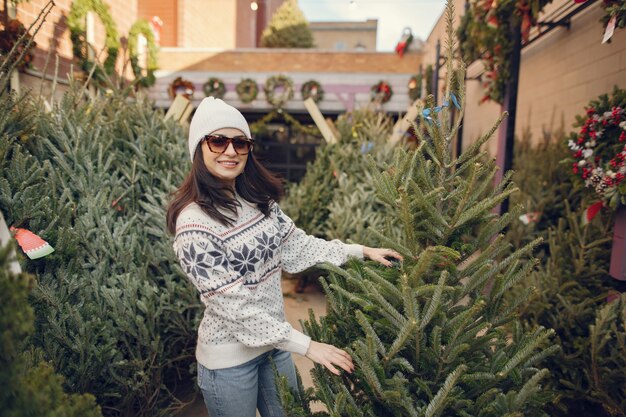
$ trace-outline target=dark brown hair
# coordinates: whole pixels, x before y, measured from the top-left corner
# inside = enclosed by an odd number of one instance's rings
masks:
[[[195,153],[191,170],[179,188],[171,194],[172,198],[169,204],[167,212],[167,228],[171,235],[175,234],[176,221],[181,211],[189,204],[193,202],[197,203],[206,214],[224,225],[232,225],[234,219],[225,215],[219,210],[230,212],[236,217],[239,204],[232,194],[232,189],[209,172],[204,163],[202,152],[199,145]],[[267,169],[257,160],[253,152],[249,152],[244,171],[235,179],[235,189],[240,196],[251,204],[256,204],[261,212],[267,216],[271,204],[278,201],[284,192],[283,182],[278,176]]]

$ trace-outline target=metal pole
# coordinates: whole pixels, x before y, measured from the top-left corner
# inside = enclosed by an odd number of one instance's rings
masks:
[[[434,69],[431,82],[432,82],[432,89],[434,97],[434,102],[436,106],[438,103],[438,88],[439,80],[440,58],[440,48],[441,50],[440,40],[438,40],[436,44],[436,55]]]
[[[510,59],[511,64],[510,77],[507,81],[504,100],[502,107],[502,111],[508,111],[509,114],[502,124],[499,129],[496,163],[500,168],[497,172],[495,178],[495,183],[499,184],[502,180],[505,173],[512,169],[512,165],[515,135],[515,126],[520,64],[521,58],[521,35],[520,24],[518,21],[512,29],[512,34],[513,48]],[[509,206],[509,200],[507,199],[500,204],[498,212],[501,214],[507,213]]]

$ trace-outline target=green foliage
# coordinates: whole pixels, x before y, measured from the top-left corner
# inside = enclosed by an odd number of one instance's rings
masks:
[[[586,365],[586,370],[591,382],[592,394],[611,416],[626,416],[626,295],[622,295],[602,308],[597,313],[595,323],[590,326],[590,360]]]
[[[384,228],[382,205],[376,198],[373,178],[370,165],[365,155],[372,155],[375,159],[375,164],[380,167],[383,162],[391,162],[392,150],[386,146],[386,141],[391,133],[392,121],[388,116],[365,109],[353,112],[339,117],[336,123],[339,138],[337,144],[323,145],[317,149],[315,160],[308,165],[306,174],[298,184],[293,184],[289,187],[287,196],[281,205],[287,214],[291,216],[295,223],[308,233],[326,239],[352,240],[364,244],[373,244],[372,237],[367,232],[368,227]]]
[[[513,168],[514,172],[513,180],[521,190],[511,196],[511,206],[523,206],[523,212],[532,216],[536,214],[536,220],[525,225],[520,221],[513,222],[509,227],[507,233],[507,239],[516,247],[540,237],[547,239],[547,234],[549,229],[557,226],[560,219],[566,216],[566,201],[571,206],[577,207],[582,204],[583,190],[577,186],[569,172],[569,167],[561,162],[569,155],[564,142],[565,134],[561,128],[553,132],[544,132],[544,137],[533,146],[529,131],[524,131],[520,140],[516,141],[514,148]],[[539,247],[538,257],[544,259],[547,244],[545,240]]]
[[[273,15],[269,23],[268,27],[263,30],[261,41],[261,46],[271,48],[311,48],[314,46],[312,33],[304,16],[297,4],[295,0],[288,0],[283,2]]]
[[[73,46],[73,54],[79,63],[79,68],[88,73],[92,70],[92,67],[96,64],[88,59],[88,50],[89,46],[86,37],[86,24],[85,20],[88,12],[94,12],[101,21],[104,26],[106,34],[106,57],[104,60],[104,72],[109,75],[114,73],[117,57],[119,52],[120,44],[119,36],[115,22],[111,15],[109,6],[101,0],[73,0],[67,19],[67,25],[70,31],[70,36]],[[104,80],[104,76],[97,67],[94,72],[95,79]],[[95,51],[96,57],[100,51]]]
[[[165,229],[165,209],[169,193],[182,181],[186,167],[185,139],[181,128],[154,111],[146,100],[131,101],[119,92],[86,100],[79,85],[74,87],[48,114],[37,99],[25,97],[18,100],[6,94],[0,95],[0,164],[3,174],[0,180],[0,207],[10,225],[27,228],[49,242],[56,249],[52,255],[38,260],[24,260],[24,267],[38,279],[32,297],[37,318],[33,343],[65,378],[65,384],[71,392],[93,392],[105,415],[159,416],[181,406],[172,392],[181,381],[190,381],[189,366],[194,359],[195,329],[201,311],[196,292],[179,269]]]
[[[128,46],[131,65],[134,74],[137,79],[138,84],[143,87],[151,87],[156,81],[154,73],[158,68],[158,47],[155,42],[154,34],[147,19],[139,19],[130,28],[128,36]],[[142,75],[142,69],[139,64],[138,59],[138,48],[137,43],[139,34],[144,36],[147,42],[147,55],[146,76]]]
[[[604,209],[589,225],[582,221],[584,210],[591,204],[582,183],[571,174],[571,164],[566,162],[569,155],[562,129],[553,134],[547,134],[537,146],[531,147],[528,133],[515,145],[514,178],[522,191],[512,196],[512,202],[523,205],[526,213],[539,212],[538,222],[527,225],[517,222],[513,223],[507,233],[507,239],[515,246],[539,237],[546,239],[538,254],[541,266],[511,291],[509,299],[513,300],[527,293],[529,287],[537,288],[520,308],[520,317],[530,328],[539,325],[554,329],[561,351],[544,362],[551,372],[548,388],[556,394],[556,402],[548,409],[551,416],[594,416],[621,415],[616,404],[621,404],[623,414],[624,394],[617,390],[609,392],[612,387],[625,386],[620,374],[626,374],[626,370],[616,352],[620,349],[619,339],[606,339],[605,354],[593,357],[595,350],[591,335],[591,326],[598,320],[615,283],[608,275],[609,261],[613,219]],[[614,372],[598,372],[612,367]],[[613,401],[606,401],[608,395]]]
[[[62,388],[63,378],[55,373],[52,367],[45,362],[33,363],[26,354],[22,353],[28,339],[34,331],[34,316],[32,307],[28,303],[28,295],[34,283],[30,275],[23,273],[18,275],[10,271],[10,256],[13,251],[13,244],[0,247],[0,363],[1,367],[0,382],[3,388],[0,393],[0,408],[4,417],[99,417],[101,413],[92,394],[66,394]]]
[[[384,204],[384,218],[400,226],[401,234],[398,238],[374,231],[380,240],[403,255],[404,263],[388,269],[373,263],[353,261],[344,268],[325,265],[330,277],[322,282],[327,294],[328,315],[318,321],[312,316],[302,325],[312,338],[347,349],[355,362],[356,372],[335,377],[319,366],[314,368],[315,398],[326,406],[328,416],[544,416],[543,408],[549,397],[540,384],[549,372],[538,364],[559,349],[549,341],[552,331],[541,327],[525,329],[516,318],[518,306],[529,294],[509,303],[506,295],[515,284],[527,278],[537,262],[529,259],[536,241],[511,251],[500,233],[516,218],[516,212],[499,217],[492,209],[517,190],[508,176],[494,187],[495,161],[486,159],[481,147],[492,135],[500,121],[482,138],[457,159],[452,158],[451,146],[461,122],[462,111],[456,113],[453,121],[448,107],[433,113],[435,104],[430,96],[426,104],[433,114],[432,122],[421,120],[427,134],[418,129],[419,147],[414,151],[396,150],[393,161],[373,175],[378,197]],[[449,100],[453,71],[462,80],[465,67],[453,68],[454,43],[452,33],[453,5],[448,1],[447,87],[443,97]],[[462,84],[457,95],[462,108],[466,99]],[[289,409],[296,397],[284,395],[285,409]]]

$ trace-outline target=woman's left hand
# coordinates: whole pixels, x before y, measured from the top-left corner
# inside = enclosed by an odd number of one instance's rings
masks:
[[[373,248],[363,246],[363,253],[364,257],[378,262],[385,266],[390,267],[393,265],[391,261],[386,258],[393,258],[402,261],[403,257],[397,252],[393,250],[384,248]]]

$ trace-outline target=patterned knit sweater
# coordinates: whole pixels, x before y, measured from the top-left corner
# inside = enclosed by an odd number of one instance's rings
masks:
[[[291,219],[274,203],[270,210],[270,215],[266,216],[254,205],[237,196],[240,205],[237,218],[232,227],[222,225],[203,212],[197,204],[193,203],[184,208],[179,215],[176,224],[176,234],[173,246],[184,272],[199,291],[205,310],[203,319],[199,327],[196,354],[197,361],[210,370],[240,365],[274,348],[306,355],[310,342],[310,338],[292,327],[285,318],[281,284],[281,268],[291,273],[300,272],[318,263],[325,261],[338,265],[345,263],[349,255],[363,259],[363,247],[359,245],[348,245],[337,240],[327,241],[310,236],[296,227]]]

